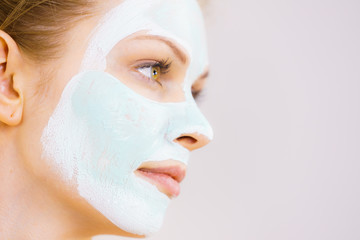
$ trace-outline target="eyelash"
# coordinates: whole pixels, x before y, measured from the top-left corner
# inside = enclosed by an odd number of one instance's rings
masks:
[[[136,67],[137,71],[142,75],[142,77],[146,78],[147,81],[155,82],[161,86],[162,86],[161,82],[156,80],[154,80],[145,76],[145,74],[141,73],[139,70],[139,69],[144,68],[152,68],[159,67],[160,69],[160,74],[163,75],[169,72],[171,67],[172,63],[169,59],[163,59],[159,61],[157,61],[144,63],[137,66]],[[203,97],[204,93],[204,92],[200,90],[198,91],[192,90],[192,94],[194,99],[198,102],[200,102]]]
[[[162,75],[163,74],[164,74],[168,73],[172,63],[169,59],[164,59],[156,63],[153,67],[160,67]]]
[[[194,99],[197,103],[201,102],[205,96],[204,96],[205,94],[203,90],[192,90],[192,95]]]
[[[163,59],[159,61],[157,61],[144,63],[136,67],[137,71],[145,78],[150,81],[152,81],[162,85],[161,82],[148,77],[144,74],[139,71],[139,69],[148,68],[156,68],[156,67],[160,68],[160,79],[162,74],[163,75],[169,72],[171,67],[172,62],[168,59]]]
[[[200,91],[196,91],[192,90],[192,95],[195,100],[199,99],[202,95],[202,92]]]

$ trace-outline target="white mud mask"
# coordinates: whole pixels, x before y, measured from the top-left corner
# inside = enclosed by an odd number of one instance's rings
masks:
[[[80,195],[107,218],[120,228],[128,232],[140,235],[148,235],[158,230],[162,223],[164,214],[170,200],[153,185],[135,175],[134,171],[143,163],[149,161],[160,161],[172,159],[187,164],[189,151],[174,141],[178,137],[192,133],[201,134],[212,139],[212,129],[197,107],[191,95],[191,86],[196,78],[204,71],[207,64],[206,51],[201,12],[195,0],[126,0],[105,15],[90,37],[90,43],[82,64],[82,71],[71,79],[64,90],[59,103],[42,134],[43,155],[61,174],[70,184],[75,181]],[[149,34],[162,36],[174,40],[188,51],[191,60],[183,86],[186,101],[173,103],[161,103],[146,98],[136,93],[115,77],[105,72],[107,55],[118,42],[130,35],[145,30]]]

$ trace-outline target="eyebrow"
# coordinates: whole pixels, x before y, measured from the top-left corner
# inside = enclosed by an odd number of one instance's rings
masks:
[[[182,62],[184,65],[187,61],[187,57],[185,53],[175,44],[171,41],[167,39],[160,36],[154,35],[141,35],[143,36],[138,36],[133,39],[138,40],[157,40],[162,42],[169,46],[175,54]]]
[[[199,76],[195,82],[199,81],[199,80],[208,78],[209,74],[209,70],[207,70]]]

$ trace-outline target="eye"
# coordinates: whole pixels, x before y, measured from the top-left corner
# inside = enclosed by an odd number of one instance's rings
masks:
[[[159,81],[161,74],[161,70],[160,66],[142,66],[144,67],[140,67],[136,69],[146,77],[149,79],[156,81]]]
[[[162,60],[160,61],[156,61],[146,62],[141,64],[136,67],[136,70],[140,73],[147,79],[157,83],[161,85],[162,86],[161,82],[164,75],[169,72],[172,63],[167,60]]]
[[[202,90],[193,90],[192,88],[192,95],[195,100],[198,100],[202,95]]]

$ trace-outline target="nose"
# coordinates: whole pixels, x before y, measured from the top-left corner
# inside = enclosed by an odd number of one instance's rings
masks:
[[[179,144],[190,151],[192,151],[200,148],[203,147],[208,144],[211,140],[207,137],[204,135],[196,133],[193,133],[189,134],[184,134],[174,140],[174,142]]]
[[[205,146],[212,140],[213,136],[213,132],[212,128],[207,120],[204,116],[200,111],[195,102],[180,103],[176,109],[172,109],[173,115],[170,117],[166,135],[167,140],[181,146],[189,151],[195,150]],[[173,107],[172,105],[169,107]]]

